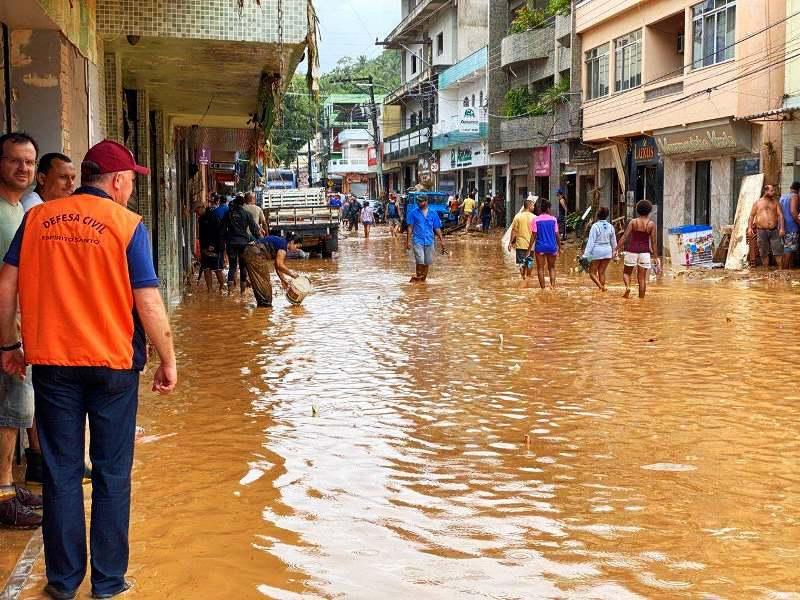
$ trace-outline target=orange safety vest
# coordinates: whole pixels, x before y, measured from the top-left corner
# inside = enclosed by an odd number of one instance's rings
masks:
[[[27,213],[21,246],[19,269],[19,296],[24,349],[27,362],[36,365],[88,366],[128,369],[134,368],[134,337],[137,333],[133,294],[128,268],[127,248],[142,217],[109,199],[87,194],[82,194],[48,202],[34,207]]]

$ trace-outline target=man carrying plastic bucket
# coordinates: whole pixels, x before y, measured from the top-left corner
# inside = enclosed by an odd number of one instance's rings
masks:
[[[426,195],[422,194],[416,196],[417,208],[409,209],[407,215],[407,236],[406,249],[411,250],[413,237],[413,249],[416,265],[416,272],[409,282],[414,283],[421,283],[425,282],[428,274],[429,268],[433,261],[434,241],[434,235],[439,239],[441,252],[444,253],[444,241],[441,229],[442,225],[438,213],[428,208],[428,199]]]
[[[286,238],[278,236],[266,236],[248,245],[244,252],[243,256],[248,274],[256,299],[258,307],[272,307],[272,288],[270,278],[270,263],[274,260],[276,272],[283,288],[288,290],[291,280],[298,276],[286,266],[287,253],[295,251],[299,248],[299,239],[291,235]]]

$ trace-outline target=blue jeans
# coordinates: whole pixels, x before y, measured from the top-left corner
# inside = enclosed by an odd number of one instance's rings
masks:
[[[113,593],[122,590],[128,565],[128,537],[132,465],[138,397],[139,372],[96,367],[67,367],[34,365],[33,373],[37,422],[43,458],[43,534],[47,580],[49,584],[62,591],[71,591],[78,588],[85,576],[87,563],[85,521],[82,479],[84,470],[85,422],[88,414],[90,433],[90,457],[92,465],[92,507],[90,537],[92,592],[98,594]]]

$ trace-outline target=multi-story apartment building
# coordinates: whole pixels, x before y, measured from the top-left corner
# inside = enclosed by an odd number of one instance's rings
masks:
[[[718,235],[720,227],[733,222],[743,175],[764,172],[766,181],[778,182],[782,151],[779,124],[764,119],[764,114],[783,106],[786,48],[784,31],[787,0],[762,0],[756,3],[743,0],[584,0],[577,5],[575,23],[583,51],[583,139],[595,146],[599,159],[597,184],[614,217],[632,214],[635,201],[645,198],[656,204],[656,217],[662,233],[671,227],[687,224],[711,224]]]
[[[580,63],[570,3],[563,3],[558,10],[553,10],[554,3],[548,0],[493,0],[489,4],[488,98],[489,128],[488,147],[490,154],[505,153],[508,158],[508,167],[498,180],[507,184],[507,215],[513,215],[529,192],[554,199],[558,188],[563,189],[572,211],[586,203],[586,196],[592,182],[586,178],[594,172],[590,164],[594,158],[592,151],[580,144]]]
[[[63,152],[79,163],[89,146],[106,137],[125,143],[141,164],[151,167],[151,175],[138,177],[136,191],[130,208],[139,212],[151,231],[154,256],[165,299],[172,304],[179,299],[184,274],[189,269],[195,228],[191,205],[202,200],[213,181],[211,162],[232,162],[238,153],[254,157],[258,150],[251,121],[267,122],[272,104],[265,102],[271,90],[280,89],[289,81],[304,52],[308,30],[308,0],[264,0],[239,4],[228,0],[200,0],[182,4],[180,9],[158,0],[140,0],[134,4],[123,0],[29,0],[0,3],[0,38],[8,58],[0,67],[0,130],[25,130],[37,139],[42,152]]]
[[[486,45],[488,14],[486,2],[476,0],[401,0],[401,20],[383,43],[386,47],[398,50],[401,55],[401,86],[387,95],[383,102],[388,106],[399,107],[398,130],[394,135],[385,135],[383,147],[384,171],[387,175],[388,189],[401,191],[418,184],[435,186],[439,156],[432,148],[433,125],[439,121],[438,98],[439,75],[448,68]]]

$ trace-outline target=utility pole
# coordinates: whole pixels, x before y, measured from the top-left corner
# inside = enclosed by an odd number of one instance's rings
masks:
[[[370,98],[370,112],[373,129],[372,137],[376,151],[377,161],[377,184],[379,200],[382,199],[384,193],[383,182],[383,154],[380,145],[380,131],[377,116],[377,107],[375,101],[374,86],[373,75],[367,77],[351,78],[345,78],[333,80],[333,83],[350,83],[355,84],[358,88],[360,83],[367,83],[368,91]]]

